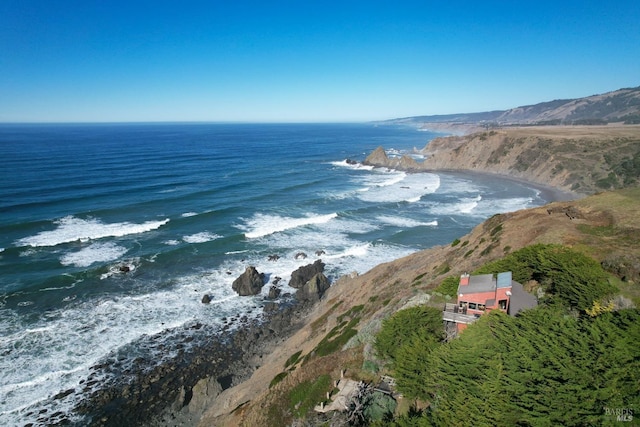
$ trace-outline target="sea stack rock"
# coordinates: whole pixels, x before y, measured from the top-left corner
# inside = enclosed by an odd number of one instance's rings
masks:
[[[291,277],[289,284],[292,288],[298,289],[302,288],[313,276],[324,271],[325,264],[321,260],[317,260],[312,264],[305,265],[292,272]]]
[[[364,165],[375,166],[387,166],[389,162],[389,159],[383,147],[379,146],[370,154],[366,158],[363,162]]]
[[[296,292],[296,298],[299,300],[315,302],[319,301],[323,294],[330,286],[328,278],[322,273],[317,273]]]
[[[242,275],[241,275],[232,283],[232,289],[242,296],[256,295],[260,292],[264,284],[264,274],[257,271],[254,266],[249,266]]]
[[[422,169],[423,165],[419,164],[412,158],[404,154],[401,158],[395,158],[391,159],[387,156],[383,147],[377,147],[363,162],[364,165],[379,167],[386,167],[388,168],[406,171],[418,171]]]

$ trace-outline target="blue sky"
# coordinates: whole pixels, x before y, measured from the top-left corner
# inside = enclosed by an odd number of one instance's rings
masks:
[[[366,1],[179,1],[3,0],[0,4],[0,122],[190,121],[327,122],[363,121],[420,115],[457,113],[503,109],[555,99],[580,97],[640,85],[640,0],[588,1]]]

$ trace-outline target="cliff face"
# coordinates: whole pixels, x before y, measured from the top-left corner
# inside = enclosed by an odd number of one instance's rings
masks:
[[[259,365],[249,380],[226,390],[210,401],[208,409],[200,421],[200,426],[289,425],[293,422],[291,399],[293,390],[310,389],[319,377],[339,378],[343,368],[351,378],[375,379],[363,368],[367,362],[378,362],[372,348],[372,343],[383,319],[401,308],[420,303],[441,307],[445,300],[432,292],[446,277],[470,271],[520,248],[537,243],[554,243],[585,248],[596,259],[618,275],[637,282],[640,276],[640,247],[636,244],[640,233],[636,219],[640,203],[640,189],[634,188],[616,192],[607,192],[570,202],[557,202],[547,206],[494,216],[451,244],[422,251],[389,263],[382,264],[364,274],[341,278],[329,288],[298,331],[260,358]],[[421,152],[428,158],[422,164],[409,157],[389,159],[380,147],[364,160],[366,164],[410,171],[449,170],[473,171],[508,175],[567,190],[589,193],[603,185],[632,185],[634,178],[625,172],[630,159],[637,159],[640,166],[640,127],[627,126],[617,127],[523,128],[478,133],[473,135],[434,139]],[[640,302],[640,291],[630,286],[625,291]],[[310,419],[307,425],[317,425]]]
[[[640,126],[535,127],[513,128],[480,132],[469,135],[437,138],[430,142],[420,151],[427,159],[421,164],[408,157],[401,159],[388,159],[380,147],[365,160],[364,164],[414,171],[461,170],[504,175],[582,195],[592,194],[598,191],[620,188],[633,179],[634,171],[627,171],[625,165],[633,162],[640,157]]]
[[[628,237],[640,235],[636,217],[640,204],[640,190],[636,188],[617,192],[608,192],[570,202],[557,202],[547,206],[494,216],[452,244],[421,251],[389,263],[382,264],[359,276],[343,277],[334,284],[307,318],[303,327],[263,359],[260,367],[248,381],[225,391],[215,399],[200,422],[199,426],[290,425],[292,420],[280,414],[289,411],[290,391],[302,384],[308,387],[321,375],[329,375],[333,380],[340,379],[340,370],[345,369],[350,377],[363,376],[363,362],[375,357],[370,346],[383,318],[408,305],[425,304],[441,307],[445,301],[430,293],[445,277],[471,271],[512,251],[537,243],[551,243],[589,247],[593,257],[614,269],[640,265],[640,248],[635,240]],[[357,333],[342,350],[342,345],[327,355],[321,343],[341,332],[340,326],[357,318]],[[633,282],[640,279],[640,270],[620,272]],[[628,291],[635,299],[640,299],[640,292],[630,283]],[[607,235],[591,232],[601,228],[609,230]],[[283,379],[275,385],[273,380],[283,375]],[[310,421],[306,425],[324,425]],[[572,219],[566,214],[572,211]]]

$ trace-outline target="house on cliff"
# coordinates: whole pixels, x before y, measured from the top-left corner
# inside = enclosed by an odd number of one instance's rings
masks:
[[[524,309],[532,308],[537,306],[537,299],[532,295],[526,292],[521,284],[512,279],[512,272],[503,272],[496,275],[486,274],[471,276],[465,273],[461,275],[457,292],[457,300],[455,304],[451,303],[444,304],[443,318],[448,339],[454,337],[465,329],[470,324],[474,322],[484,314],[492,310],[499,310],[514,316]]]

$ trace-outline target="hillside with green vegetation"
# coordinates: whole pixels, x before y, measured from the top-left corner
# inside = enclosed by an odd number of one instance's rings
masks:
[[[467,328],[457,339],[444,344],[442,322],[433,322],[431,328],[406,326],[419,324],[427,317],[420,310],[410,309],[399,311],[384,321],[375,341],[378,354],[388,360],[399,391],[415,402],[414,410],[392,421],[378,422],[374,425],[413,426],[450,426],[471,424],[481,426],[548,425],[603,425],[616,423],[616,417],[606,417],[607,408],[640,408],[640,314],[638,309],[623,309],[615,304],[613,298],[620,290],[614,285],[619,279],[604,270],[601,265],[581,253],[560,245],[532,245],[477,269],[476,274],[512,271],[515,279],[523,283],[535,283],[541,294],[540,306],[515,317],[499,312],[492,312]]]
[[[426,250],[379,266],[360,276],[344,277],[334,283],[302,329],[270,355],[250,380],[221,394],[199,425],[324,426],[368,425],[413,426],[492,425],[554,426],[559,425],[615,425],[620,417],[640,417],[640,288],[640,225],[636,219],[640,208],[640,188],[634,187],[495,216],[448,245]],[[446,342],[441,315],[444,304],[453,300],[460,273],[491,273],[512,270],[514,279],[539,298],[539,306],[514,317],[492,312],[470,326],[456,338]],[[331,403],[337,396],[336,382],[342,375],[366,385],[344,412],[316,413],[314,405]],[[396,379],[394,403],[371,388],[388,376]]]

